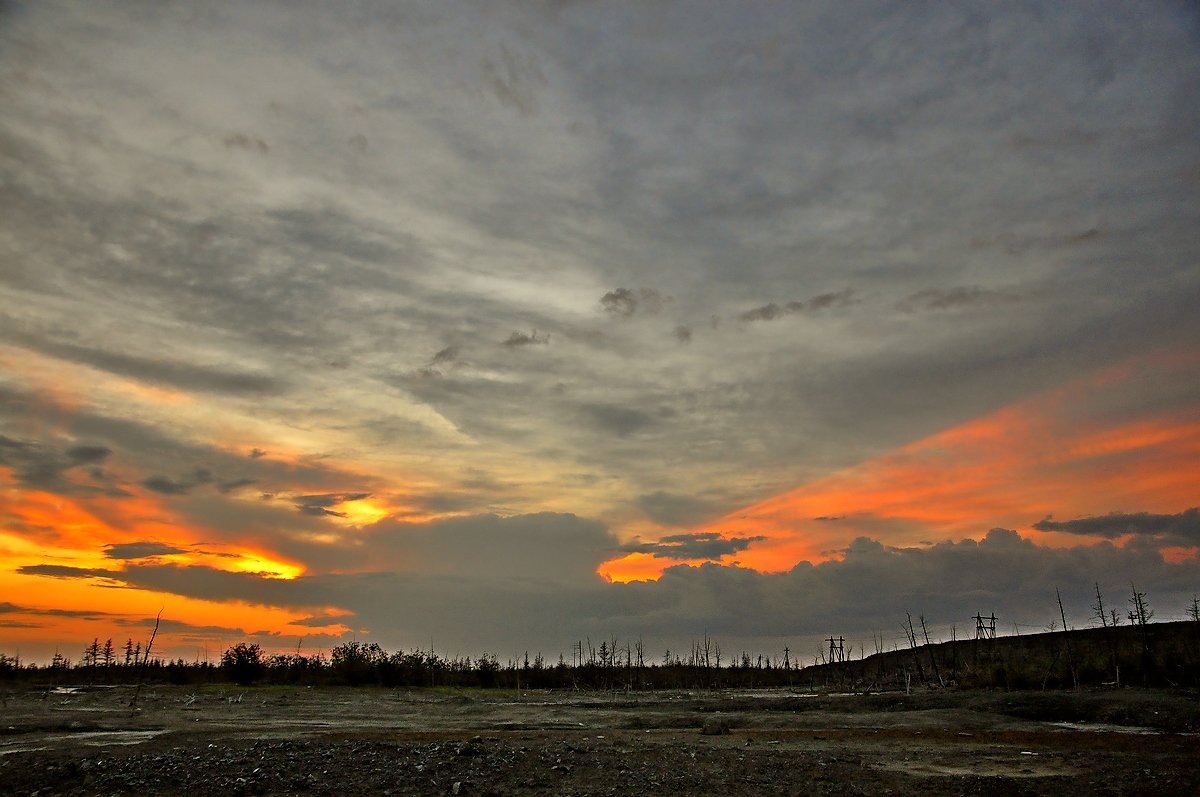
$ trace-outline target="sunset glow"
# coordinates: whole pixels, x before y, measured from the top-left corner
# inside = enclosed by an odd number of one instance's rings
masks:
[[[1180,619],[1200,585],[1200,231],[1196,221],[1200,10],[1186,3],[876,5],[679,1],[631,4],[494,2],[164,3],[0,1],[0,656],[75,656],[92,638],[146,639],[161,611],[161,655],[212,656],[241,640],[275,651],[326,651],[348,640],[474,656],[556,655],[581,639],[636,639],[676,649],[718,632],[729,650],[797,651],[828,636],[897,627],[898,604],[949,628],[984,608],[1044,628],[1049,595],[1065,594],[1068,622],[1089,625],[1089,590],[1146,588],[1164,618]]]

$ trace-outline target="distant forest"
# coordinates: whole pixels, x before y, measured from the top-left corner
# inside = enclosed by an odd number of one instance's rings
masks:
[[[0,653],[0,682],[47,686],[67,684],[202,684],[421,687],[603,690],[777,688],[870,691],[922,688],[1052,689],[1103,686],[1200,687],[1200,619],[1156,624],[1146,622],[1016,636],[989,637],[923,644],[909,618],[909,647],[855,658],[841,655],[839,640],[829,639],[830,649],[814,665],[800,666],[787,652],[782,659],[742,653],[727,657],[718,643],[706,636],[681,653],[667,651],[655,660],[648,660],[641,642],[627,644],[613,638],[594,644],[580,640],[570,655],[549,663],[539,654],[501,662],[495,655],[444,658],[430,651],[388,652],[376,643],[348,642],[333,648],[328,655],[267,654],[255,643],[237,643],[223,652],[218,662],[166,660],[151,655],[153,637],[145,647],[130,640],[118,649],[111,640],[94,639],[74,662],[59,654],[47,665],[28,664]]]

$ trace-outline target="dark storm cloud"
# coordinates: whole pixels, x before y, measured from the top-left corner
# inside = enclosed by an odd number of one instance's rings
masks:
[[[1156,537],[1162,537],[1192,545],[1200,542],[1200,508],[1194,507],[1177,514],[1155,514],[1146,512],[1130,513],[1112,513],[1107,515],[1084,517],[1059,522],[1048,518],[1033,524],[1033,528],[1042,531],[1053,531],[1084,535],[1092,535],[1113,539],[1129,534]]]
[[[137,542],[108,544],[104,546],[104,554],[107,558],[122,560],[131,560],[166,555],[187,553],[187,550],[155,541],[139,541]]]
[[[768,539],[763,536],[739,537],[723,537],[720,533],[706,532],[665,536],[655,543],[632,543],[621,547],[621,551],[628,553],[646,553],[655,557],[688,560],[704,559],[713,560],[745,550],[754,543]]]
[[[544,550],[552,553],[568,518],[547,515],[539,532],[509,536],[531,519],[476,518],[458,528],[454,544],[440,542],[448,526],[414,540],[406,537],[420,527],[393,526],[391,532],[406,554],[438,563],[443,554],[454,560],[430,571],[358,573],[279,580],[196,568],[130,567],[120,576],[128,584],[202,598],[235,599],[281,606],[336,606],[354,613],[354,623],[370,627],[374,638],[391,648],[433,635],[442,647],[462,651],[525,649],[564,650],[578,637],[642,636],[650,643],[673,647],[706,633],[727,645],[792,646],[809,639],[816,648],[830,627],[866,639],[875,631],[900,643],[905,610],[926,615],[935,636],[949,638],[951,625],[966,626],[975,611],[998,613],[1001,629],[1043,627],[1058,614],[1054,589],[1060,587],[1072,624],[1087,625],[1094,582],[1117,596],[1130,581],[1156,585],[1150,597],[1161,617],[1182,615],[1200,572],[1197,559],[1170,565],[1153,549],[1120,550],[1108,544],[1070,549],[1044,548],[1009,531],[995,529],[980,541],[948,542],[921,548],[895,548],[864,538],[852,542],[840,559],[817,564],[802,563],[785,573],[763,574],[738,567],[712,564],[670,567],[659,581],[606,585],[589,570],[607,536],[599,527],[570,538],[581,545],[566,560],[537,563]]]

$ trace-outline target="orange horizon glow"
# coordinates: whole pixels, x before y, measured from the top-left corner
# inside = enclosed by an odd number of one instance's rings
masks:
[[[722,559],[764,572],[786,571],[802,561],[817,563],[837,558],[852,539],[863,535],[895,546],[918,546],[935,540],[981,539],[992,527],[1012,528],[1041,545],[1064,547],[1100,542],[1098,538],[1032,529],[1033,524],[1047,517],[1072,518],[1135,510],[1178,512],[1199,504],[1196,485],[1200,483],[1200,408],[1192,407],[1114,422],[1089,415],[1096,397],[1106,388],[1123,385],[1159,371],[1195,365],[1194,356],[1164,356],[1119,364],[1050,392],[1018,402],[795,489],[764,500],[691,530],[731,537],[767,536],[766,540]],[[658,578],[667,567],[690,562],[631,554],[604,562],[597,571],[603,578],[619,582]],[[1174,546],[1162,552],[1176,562],[1195,555],[1195,549]]]

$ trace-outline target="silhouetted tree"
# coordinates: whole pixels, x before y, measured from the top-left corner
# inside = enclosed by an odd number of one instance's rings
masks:
[[[263,658],[260,646],[256,644],[239,643],[227,649],[222,655],[221,667],[236,684],[245,686],[253,683],[261,677],[263,668]]]

